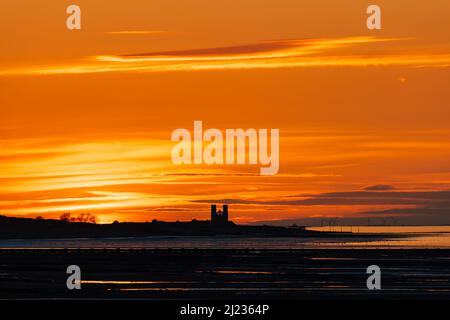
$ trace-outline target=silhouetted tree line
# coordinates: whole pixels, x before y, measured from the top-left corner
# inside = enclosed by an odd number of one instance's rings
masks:
[[[67,212],[65,213],[64,213],[60,216],[60,220],[63,221],[73,223],[89,223],[96,224],[97,220],[96,216],[89,213],[82,213],[77,216],[78,217],[73,217],[72,218],[71,213]]]

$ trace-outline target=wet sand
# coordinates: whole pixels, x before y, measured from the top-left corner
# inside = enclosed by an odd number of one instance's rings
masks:
[[[244,249],[228,250],[212,249],[0,249],[0,299],[116,299],[327,299],[368,299],[377,298],[400,299],[447,299],[450,295],[450,250],[410,249],[373,250],[367,249],[316,249],[312,250]],[[82,290],[68,290],[66,286],[66,268],[70,265],[80,265],[82,272]],[[382,272],[381,291],[369,291],[366,287],[367,267],[374,264],[380,266]]]

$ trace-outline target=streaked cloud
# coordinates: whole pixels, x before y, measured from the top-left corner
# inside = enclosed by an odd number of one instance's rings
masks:
[[[99,55],[91,58],[90,62],[55,66],[41,66],[4,70],[0,71],[0,75],[18,75],[22,74],[37,75],[99,73],[112,72],[160,72],[183,71],[253,69],[330,67],[349,67],[390,66],[433,67],[450,65],[450,52],[423,53],[422,51],[414,52],[399,52],[391,51],[385,54],[375,53],[365,50],[365,46],[381,44],[398,41],[406,39],[366,37],[346,37],[348,38],[324,39],[283,40],[267,41],[245,45],[187,50],[152,52],[116,55]]]
[[[316,194],[317,195],[297,195],[285,197],[284,199],[272,200],[240,199],[231,199],[227,198],[219,199],[211,199],[193,200],[193,202],[208,203],[248,204],[271,205],[304,206],[345,205],[427,205],[431,203],[444,203],[450,207],[450,191],[444,191],[388,191],[384,192],[364,191],[340,192]],[[291,199],[296,196],[299,199]]]
[[[388,185],[373,185],[371,186],[365,187],[364,190],[371,191],[381,191],[394,190],[395,188],[394,186]]]
[[[166,34],[173,33],[169,31],[159,30],[123,30],[121,31],[113,31],[105,32],[105,34],[114,35],[155,35]]]
[[[359,191],[324,193],[312,195],[296,195],[274,200],[218,198],[212,199],[192,200],[196,203],[222,203],[238,205],[247,205],[263,207],[272,206],[276,208],[280,206],[285,206],[290,209],[294,207],[320,208],[321,212],[327,212],[326,207],[331,208],[333,213],[324,214],[299,216],[298,219],[276,219],[278,224],[304,223],[309,224],[320,224],[320,220],[328,217],[341,218],[345,221],[358,224],[365,224],[368,219],[376,223],[380,217],[385,223],[388,218],[395,222],[417,224],[450,224],[450,190],[430,191],[416,191],[406,190],[404,191]],[[339,208],[349,212],[353,210],[353,214],[341,214]],[[373,206],[379,206],[378,210],[369,210]],[[355,211],[350,208],[355,206]],[[290,199],[295,197],[299,199]]]

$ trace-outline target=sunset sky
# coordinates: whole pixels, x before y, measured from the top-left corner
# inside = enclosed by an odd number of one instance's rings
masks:
[[[336,217],[349,223],[367,223],[368,218],[378,222],[390,217],[403,224],[450,224],[450,2],[446,0],[428,2],[415,0],[375,1],[382,8],[382,30],[367,30],[366,23],[368,2],[356,0],[179,1],[167,0],[94,1],[6,0],[0,4],[0,196],[0,216],[58,218],[63,212],[96,214],[100,222],[205,219],[209,217],[209,204],[229,203],[231,219],[239,223],[320,223],[321,219]],[[202,120],[204,128],[280,128],[280,172],[274,176],[259,176],[259,165],[174,165],[171,160],[171,132],[179,127],[193,130],[193,120]],[[82,9],[82,29],[70,31],[66,28],[66,7],[74,2]]]

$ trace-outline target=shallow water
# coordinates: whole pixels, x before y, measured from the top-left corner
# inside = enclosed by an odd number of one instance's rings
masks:
[[[263,299],[285,299],[360,298],[374,299],[374,293],[366,288],[367,268],[370,264],[382,267],[382,289],[377,294],[377,298],[447,298],[450,291],[450,250],[319,250],[310,250],[107,250],[103,249],[95,250],[1,250],[2,272],[0,276],[0,298],[56,298],[73,299],[74,294],[66,288],[66,270],[68,265],[76,263],[82,267],[82,297],[90,299],[108,298],[135,299],[210,299],[212,294],[218,299],[258,298]],[[256,239],[245,239],[253,243],[258,240],[261,245],[288,243],[299,239]],[[136,244],[136,239],[119,239],[118,241],[102,239],[111,245]],[[189,245],[205,244],[207,239],[177,238],[169,242],[186,240]],[[139,241],[150,246],[168,239],[139,239]],[[92,245],[91,240],[72,240],[76,244]],[[225,242],[229,239],[220,238],[208,243]],[[234,246],[240,239],[231,239]],[[65,240],[55,240],[59,245]]]
[[[350,241],[343,243],[338,242],[327,245],[339,247],[343,246],[347,248],[443,248],[450,249],[450,226],[356,226],[358,227],[345,226],[343,227],[322,227],[310,228],[310,230],[340,232],[352,232],[356,234],[360,233],[371,234],[387,234],[386,238],[380,241],[379,239],[366,241]],[[389,238],[389,234],[396,235],[404,235],[408,237],[396,238]]]

